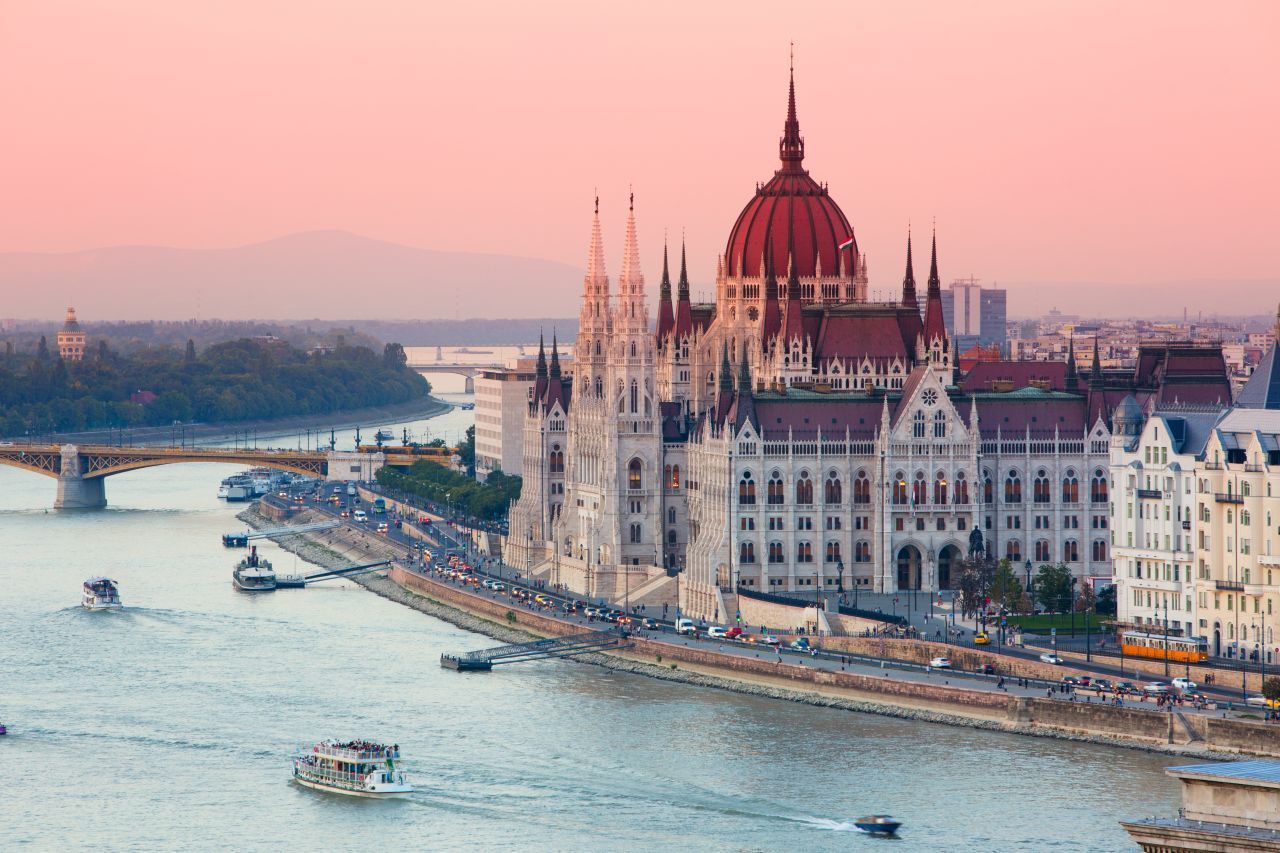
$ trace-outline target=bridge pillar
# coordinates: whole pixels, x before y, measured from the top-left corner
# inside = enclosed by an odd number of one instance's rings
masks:
[[[61,449],[61,470],[58,481],[55,509],[84,509],[101,508],[107,506],[104,477],[87,478],[82,474],[81,461],[78,449],[75,445],[64,445]]]
[[[468,375],[465,377],[464,388],[464,393],[469,394],[475,394],[474,375]]]

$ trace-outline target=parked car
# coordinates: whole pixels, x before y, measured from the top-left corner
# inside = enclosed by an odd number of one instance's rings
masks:
[[[727,635],[727,631],[725,628],[718,626],[711,626],[707,628],[706,635],[708,639],[724,639]]]
[[[1188,678],[1184,677],[1176,677],[1172,679],[1172,685],[1180,691],[1184,693],[1197,691],[1197,684]]]
[[[929,667],[935,669],[950,669],[952,665],[948,657],[935,657],[930,662]]]
[[[1063,659],[1052,653],[1044,653],[1039,656],[1039,661],[1050,664],[1059,665],[1063,664]]]

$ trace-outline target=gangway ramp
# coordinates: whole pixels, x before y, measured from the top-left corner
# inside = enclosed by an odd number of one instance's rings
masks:
[[[313,523],[263,530],[224,534],[222,538],[224,545],[228,547],[246,547],[249,541],[253,540],[283,536],[296,535],[332,529],[341,525],[342,521],[336,519]]]
[[[489,671],[495,665],[529,660],[559,658],[589,652],[626,648],[631,645],[629,635],[620,631],[599,631],[582,634],[534,641],[518,644],[507,645],[455,655],[441,654],[441,667],[461,671]]]
[[[382,561],[317,572],[303,576],[297,575],[281,576],[277,578],[277,587],[300,588],[310,583],[344,577],[348,577],[373,571],[390,564],[389,560]]]

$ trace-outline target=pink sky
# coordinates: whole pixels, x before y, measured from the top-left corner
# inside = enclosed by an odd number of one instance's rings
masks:
[[[647,277],[656,289],[663,229],[687,233],[695,288],[706,290],[736,214],[774,168],[785,103],[787,41],[794,38],[800,120],[812,175],[829,183],[869,257],[873,289],[898,287],[908,220],[922,230],[936,216],[944,279],[971,273],[1009,286],[1038,281],[1146,282],[1195,278],[1277,280],[1280,236],[1280,4],[1273,2],[834,2],[463,3],[222,0],[216,3],[0,0],[0,251],[61,251],[121,244],[223,247],[310,229],[341,229],[414,246],[528,255],[584,264],[593,187],[600,188],[611,272],[617,272],[628,183],[635,186]],[[1278,294],[1259,285],[1258,309],[1269,312]]]

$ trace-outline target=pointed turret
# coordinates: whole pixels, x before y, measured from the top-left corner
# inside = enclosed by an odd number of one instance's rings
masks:
[[[722,392],[730,392],[734,387],[729,358],[728,347],[728,343],[724,342],[722,350],[722,359],[720,367],[718,380],[719,388]]]
[[[558,347],[557,336],[553,329],[553,343],[549,371],[549,378],[554,381],[559,381],[562,377],[562,372],[558,352]]]
[[[794,207],[789,221],[788,242],[788,267],[787,296],[784,335],[784,339],[789,343],[794,340],[803,340],[804,334],[802,319],[802,290],[795,259]]]
[[[535,407],[544,401],[549,383],[544,338],[540,333],[539,348],[535,373],[535,380],[531,400],[531,408]]]
[[[685,242],[682,237],[681,256],[681,264],[678,285],[678,301],[676,306],[675,327],[675,335],[678,340],[691,335],[693,329],[689,281],[687,273],[687,259]]]
[[[657,326],[657,338],[660,343],[674,330],[675,324],[668,259],[668,248],[664,238],[663,263]]]
[[[771,244],[766,243],[764,255],[764,266],[766,270],[764,288],[764,303],[762,315],[761,335],[762,349],[772,346],[774,340],[781,330],[781,315],[779,303],[778,284],[773,261]]]
[[[780,142],[780,156],[783,171],[802,171],[802,165],[804,157],[804,141],[800,134],[796,106],[794,71],[794,61],[793,56],[790,71],[787,115],[784,124],[784,132]]]
[[[1099,340],[1098,336],[1095,335],[1093,350],[1093,361],[1090,376],[1090,386],[1101,386],[1103,382],[1103,377],[1101,367]]]
[[[1069,335],[1069,344],[1068,355],[1066,365],[1066,387],[1069,389],[1076,389],[1078,377],[1076,361],[1074,351],[1074,334]]]
[[[759,425],[754,407],[754,397],[746,342],[742,347],[735,401],[734,406],[734,424],[737,429],[741,429],[745,424],[750,423],[758,429]]]
[[[634,193],[630,193],[629,208],[625,231],[622,266],[618,281],[618,299],[615,311],[614,331],[624,330],[632,333],[648,331],[648,309],[645,297],[645,284],[640,262],[634,206]]]
[[[750,370],[747,347],[744,340],[739,366],[737,386],[737,390],[740,395],[750,393],[753,387]]]
[[[936,235],[936,230],[932,241],[931,264],[927,294],[924,327],[924,337],[927,344],[931,346],[935,340],[942,340],[945,349],[947,339],[947,335],[941,297],[940,282],[937,266]]]
[[[918,310],[918,303],[916,295],[912,256],[912,243],[910,230],[908,235],[906,268],[903,284],[901,304],[905,307],[910,307]]]

